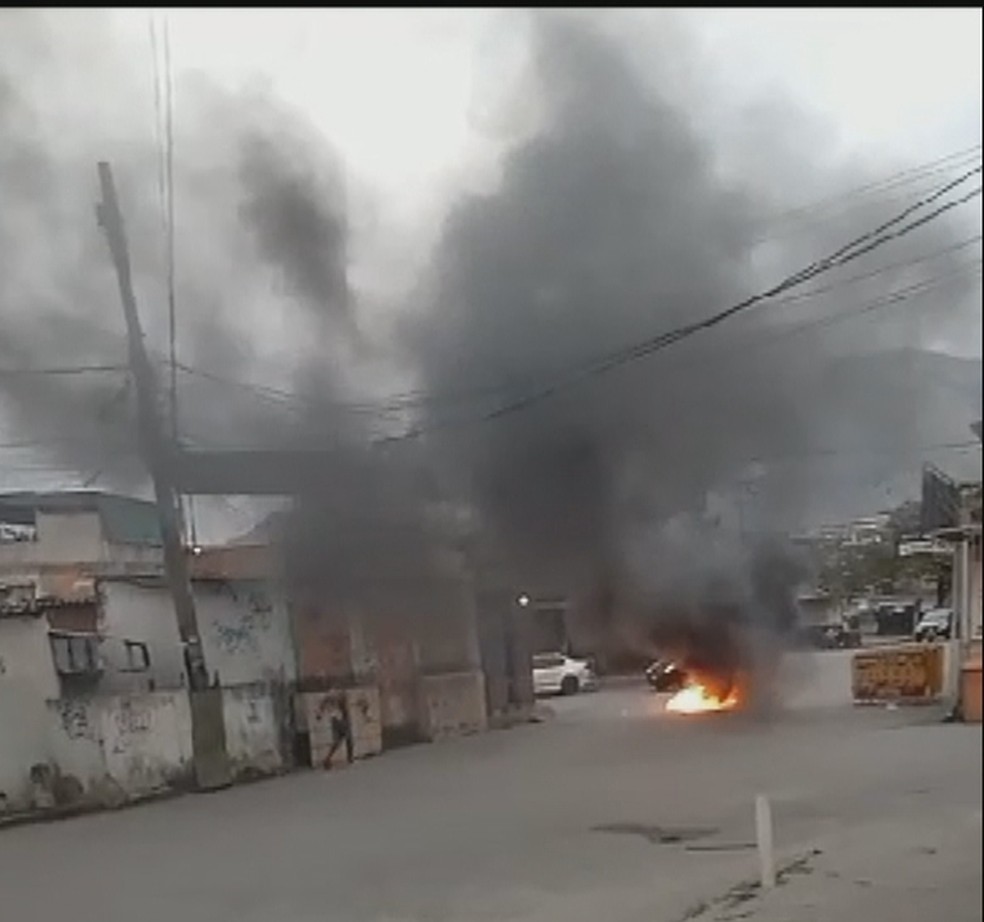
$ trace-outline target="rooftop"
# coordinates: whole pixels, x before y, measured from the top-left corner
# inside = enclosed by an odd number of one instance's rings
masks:
[[[161,538],[156,507],[153,502],[132,497],[98,491],[60,491],[46,492],[23,491],[10,493],[0,493],[0,523],[11,525],[35,526],[38,512],[97,512],[101,519],[106,538],[110,543],[160,546]]]

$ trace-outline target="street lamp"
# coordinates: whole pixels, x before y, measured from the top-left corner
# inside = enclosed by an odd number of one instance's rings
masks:
[[[517,599],[517,602],[520,607],[525,608],[529,606],[531,600],[529,596],[525,594],[520,594]]]

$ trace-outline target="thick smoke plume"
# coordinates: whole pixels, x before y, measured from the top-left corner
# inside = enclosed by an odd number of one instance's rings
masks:
[[[701,102],[664,88],[660,74],[689,62],[686,47],[653,40],[658,66],[636,67],[630,40],[602,32],[590,17],[532,16],[529,73],[518,89],[527,131],[504,155],[496,189],[455,202],[394,343],[367,336],[359,296],[345,283],[353,246],[338,165],[330,143],[267,91],[226,92],[199,77],[178,80],[177,150],[179,355],[194,371],[181,376],[181,430],[190,445],[331,448],[323,488],[303,497],[285,529],[297,571],[354,598],[391,579],[403,593],[421,592],[446,570],[432,537],[449,506],[472,509],[483,552],[504,563],[514,586],[575,597],[597,637],[629,637],[640,646],[674,645],[717,669],[747,661],[748,638],[780,635],[792,622],[800,564],[774,535],[852,507],[888,476],[919,465],[919,447],[964,431],[962,411],[940,410],[906,364],[918,349],[963,323],[978,283],[967,267],[979,254],[957,212],[810,286],[808,296],[760,306],[705,334],[601,376],[570,374],[606,353],[721,310],[876,225],[927,189],[926,183],[844,202],[843,207],[776,221],[789,208],[878,178],[863,168],[818,166],[819,152],[796,149],[805,118],[780,107],[780,117],[754,119],[755,164],[721,145],[698,119]],[[149,342],[163,351],[165,323],[156,145],[147,93],[125,90],[128,64],[100,17],[72,20],[5,11],[0,36],[0,272],[4,279],[0,363],[30,366],[123,360],[122,329],[107,252],[92,219],[94,161],[109,157],[117,167]],[[102,464],[112,482],[133,482],[132,418],[114,411],[123,380],[52,377],[0,380],[9,429],[42,442],[54,460],[81,472]],[[845,318],[874,298],[920,282],[929,286],[920,297]],[[739,507],[740,528],[708,517],[708,494],[721,494]],[[408,393],[382,407],[372,402],[380,378],[400,376]],[[93,414],[101,407],[107,422],[93,439]],[[823,456],[831,445],[849,449],[847,460]],[[374,436],[414,436],[370,448]]]
[[[925,435],[919,389],[898,390],[898,374],[846,374],[851,354],[880,348],[886,332],[911,345],[920,341],[919,315],[905,314],[886,326],[861,322],[792,336],[797,320],[828,317],[903,279],[921,276],[908,267],[815,305],[771,306],[626,368],[576,384],[529,406],[523,396],[539,394],[580,362],[713,313],[767,284],[755,267],[766,259],[776,279],[881,222],[899,203],[876,202],[824,225],[785,248],[761,243],[771,203],[752,186],[724,179],[713,147],[697,131],[686,108],[643,81],[617,42],[570,18],[537,20],[531,90],[541,113],[541,128],[507,157],[496,193],[463,201],[452,213],[434,265],[435,308],[417,330],[418,362],[432,400],[428,415],[440,455],[452,457],[489,530],[511,551],[525,582],[555,590],[598,585],[586,608],[591,621],[606,620],[606,631],[629,630],[646,643],[681,642],[720,662],[738,654],[725,626],[760,627],[773,634],[792,625],[797,583],[805,576],[788,548],[706,528],[701,521],[707,491],[755,489],[756,531],[779,532],[840,491],[857,491],[856,472],[829,481],[782,459],[845,443],[872,449],[881,464]],[[960,232],[946,223],[893,250],[897,262],[951,244]],[[442,401],[442,395],[492,388],[501,389],[463,410]],[[937,262],[926,274],[952,271],[955,257]],[[948,303],[968,289],[965,277],[946,293]],[[490,421],[471,426],[467,414],[487,412]],[[772,125],[776,141],[796,126]],[[768,459],[749,485],[755,459]],[[809,194],[821,197],[825,176]],[[858,177],[837,176],[850,187]]]
[[[351,416],[332,409],[346,400],[345,362],[358,336],[345,291],[346,231],[337,161],[328,143],[291,110],[260,88],[231,93],[193,75],[175,81],[180,117],[175,127],[176,277],[180,361],[193,370],[180,376],[181,431],[189,443],[216,447],[284,444],[301,439],[354,437]],[[0,222],[0,270],[4,279],[5,321],[0,339],[0,359],[5,367],[29,369],[126,362],[124,328],[107,247],[94,219],[96,160],[111,159],[123,207],[143,324],[163,384],[167,343],[165,239],[159,165],[164,143],[156,124],[151,64],[136,74],[104,15],[5,10],[0,35],[0,176],[5,204]],[[80,471],[102,468],[111,481],[133,475],[133,421],[122,392],[122,374],[4,376],[2,383],[7,429],[55,451],[54,459]],[[280,391],[308,390],[316,382],[310,403],[283,400]],[[296,425],[316,400],[318,427]],[[238,385],[252,380],[265,389]]]

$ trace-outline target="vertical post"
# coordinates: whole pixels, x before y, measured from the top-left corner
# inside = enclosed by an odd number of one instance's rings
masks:
[[[100,161],[98,168],[102,197],[97,209],[99,223],[105,233],[115,268],[127,331],[129,358],[137,396],[141,448],[152,478],[162,535],[165,569],[185,654],[190,686],[194,690],[208,688],[208,677],[199,635],[187,564],[181,540],[177,499],[171,475],[172,451],[163,434],[152,368],[146,352],[133,289],[130,263],[124,227],[110,165]]]
[[[757,795],[755,799],[755,815],[756,837],[760,866],[760,875],[762,889],[771,889],[775,887],[776,881],[774,854],[773,829],[770,803],[765,795]]]
[[[972,575],[973,557],[971,552],[972,535],[969,530],[962,536],[961,549],[962,556],[961,605],[959,613],[960,628],[959,626],[961,644],[966,649],[972,637],[971,613]]]
[[[169,23],[166,14],[163,19],[163,41],[165,93],[164,107],[165,121],[164,129],[165,139],[166,243],[166,258],[170,370],[169,397],[170,432],[173,443],[177,442],[178,423],[177,418],[177,369],[176,336],[175,269],[175,229],[173,175],[174,154],[173,111],[173,83],[171,63]]]
[[[518,678],[516,665],[515,636],[515,622],[518,614],[517,603],[513,601],[509,607],[501,613],[502,637],[505,670],[507,678],[507,698],[506,703],[508,707],[515,708],[521,703],[518,686]]]

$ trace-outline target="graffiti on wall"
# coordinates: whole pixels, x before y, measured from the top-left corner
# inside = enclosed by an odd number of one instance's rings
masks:
[[[233,623],[216,623],[215,628],[216,643],[225,654],[233,655],[247,653],[259,654],[259,635],[270,632],[272,627],[273,605],[265,594],[255,590],[237,593],[234,589],[230,589],[230,596],[240,604],[240,609]]]
[[[90,737],[92,732],[88,715],[88,709],[83,701],[72,699],[64,699],[57,702],[56,706],[63,731],[71,739],[81,739]]]
[[[114,729],[112,751],[116,754],[126,753],[136,741],[136,738],[150,733],[152,721],[150,707],[130,699],[121,699],[119,708],[113,712],[113,725]]]
[[[114,716],[117,729],[120,734],[131,735],[149,732],[151,724],[150,712],[148,708],[139,706],[129,699],[122,699],[120,708]]]

